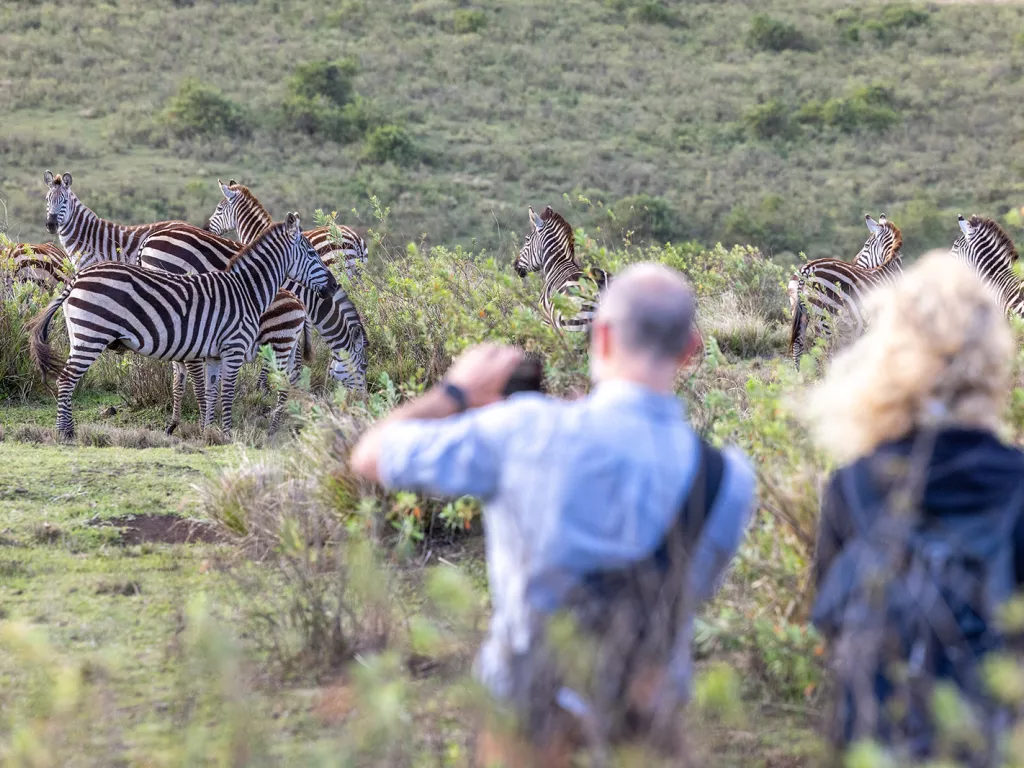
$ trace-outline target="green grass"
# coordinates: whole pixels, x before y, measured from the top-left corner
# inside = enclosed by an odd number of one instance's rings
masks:
[[[490,4],[399,0],[184,2],[15,0],[0,7],[5,52],[0,68],[4,129],[0,142],[0,195],[8,200],[12,233],[25,240],[44,240],[41,171],[72,171],[78,192],[103,215],[134,223],[173,216],[203,222],[217,201],[215,177],[245,180],[277,216],[295,208],[310,220],[315,207],[340,211],[344,221],[367,226],[370,193],[389,205],[399,242],[427,233],[432,243],[471,243],[507,252],[525,232],[527,205],[569,208],[561,194],[575,189],[607,205],[639,192],[665,199],[678,216],[671,239],[730,240],[816,256],[851,255],[862,241],[862,215],[884,211],[904,228],[908,254],[953,241],[957,211],[1004,215],[1020,206],[1020,138],[1024,122],[1015,105],[1024,66],[1022,8],[1011,4],[865,5],[854,11],[843,0],[779,0],[756,8],[740,0],[687,3],[509,0]],[[417,150],[412,164],[376,163],[360,138],[344,145],[280,125],[279,112],[298,66],[350,57],[359,64],[352,84],[382,123],[404,125]],[[186,78],[197,78],[245,110],[252,137],[177,139],[159,118]],[[776,52],[747,45],[757,14],[798,29],[808,45]],[[756,139],[743,121],[769,102],[793,118],[778,136]],[[875,83],[893,88],[894,125],[856,106],[858,91]],[[572,200],[571,219],[616,240],[623,234],[598,211]]]

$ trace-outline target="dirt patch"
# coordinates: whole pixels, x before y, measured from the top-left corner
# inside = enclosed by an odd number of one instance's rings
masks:
[[[95,521],[95,525],[120,529],[122,544],[133,545],[148,542],[175,544],[200,543],[216,543],[226,541],[226,537],[210,523],[171,515],[133,515]]]

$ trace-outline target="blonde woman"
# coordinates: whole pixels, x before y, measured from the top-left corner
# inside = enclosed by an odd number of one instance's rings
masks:
[[[805,406],[818,442],[844,464],[830,477],[823,494],[814,576],[819,590],[812,619],[829,641],[838,685],[833,737],[840,750],[862,738],[886,743],[904,762],[942,755],[986,766],[996,759],[999,724],[1007,721],[988,697],[980,675],[982,658],[1003,643],[991,610],[1024,582],[1024,454],[999,440],[1000,419],[1011,390],[1012,336],[1001,308],[973,270],[938,251],[921,258],[897,283],[879,290],[867,302],[870,331],[836,359],[824,380],[811,394]],[[967,707],[952,733],[935,725],[931,713],[937,684],[949,682]]]

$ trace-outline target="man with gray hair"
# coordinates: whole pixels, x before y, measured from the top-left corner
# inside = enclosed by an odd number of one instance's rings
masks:
[[[676,375],[700,342],[693,324],[696,300],[684,276],[662,265],[646,263],[626,268],[604,291],[591,329],[590,356],[594,389],[589,396],[569,403],[529,391],[505,397],[507,383],[524,356],[514,348],[492,345],[475,346],[454,362],[445,379],[426,394],[400,407],[366,433],[350,456],[353,469],[389,488],[405,488],[450,496],[473,495],[483,500],[489,586],[493,610],[488,637],[478,655],[473,671],[496,697],[514,706],[533,751],[524,764],[558,764],[570,726],[589,723],[606,736],[635,738],[638,731],[677,730],[674,716],[688,696],[691,663],[690,630],[694,606],[712,595],[738,545],[753,505],[754,477],[746,459],[736,450],[717,451],[702,441],[687,423],[684,404],[674,393]],[[563,686],[539,687],[534,651],[542,645],[548,619],[562,610],[578,613],[582,627],[604,633],[627,626],[633,639],[663,636],[656,653],[626,669],[594,669],[594,676],[606,680],[580,694]],[[618,719],[641,723],[631,729],[594,712],[598,689],[629,701]],[[510,753],[489,737],[486,757]],[[639,590],[653,580],[656,595]]]

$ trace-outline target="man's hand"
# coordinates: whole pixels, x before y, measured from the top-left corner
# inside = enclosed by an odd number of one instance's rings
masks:
[[[524,358],[523,353],[516,348],[493,344],[480,344],[465,351],[452,365],[445,378],[450,383],[460,388],[465,393],[469,408],[481,407],[503,399],[505,387],[516,368]]]

